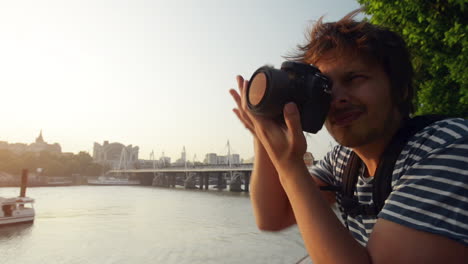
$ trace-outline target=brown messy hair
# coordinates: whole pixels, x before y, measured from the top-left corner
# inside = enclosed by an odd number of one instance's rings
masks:
[[[391,92],[393,101],[399,109],[403,117],[407,117],[413,112],[414,108],[412,103],[413,95],[413,87],[412,83],[413,73],[413,68],[411,62],[410,55],[407,49],[406,44],[402,37],[386,28],[374,25],[366,21],[357,21],[353,18],[358,14],[362,12],[361,8],[350,13],[337,22],[327,23],[323,23],[323,16],[314,24],[307,36],[307,43],[304,45],[298,45],[298,51],[295,55],[289,56],[286,58],[311,64],[317,63],[326,52],[333,51],[338,58],[344,55],[356,55],[370,61],[382,66],[389,78],[392,88]]]

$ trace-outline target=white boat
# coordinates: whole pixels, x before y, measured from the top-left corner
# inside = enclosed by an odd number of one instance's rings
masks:
[[[34,199],[27,197],[20,197],[6,198],[0,197],[0,225],[12,224],[19,223],[32,222],[34,221],[35,213],[34,206],[33,208]]]
[[[21,181],[20,191],[20,195],[17,197],[8,198],[0,197],[0,225],[14,224],[19,223],[34,222],[35,212],[33,205],[35,200],[26,196],[26,192],[28,176],[28,170],[24,169],[22,172]]]
[[[136,180],[130,180],[127,178],[120,178],[108,176],[101,176],[96,179],[88,179],[88,184],[91,185],[140,185],[140,181]]]

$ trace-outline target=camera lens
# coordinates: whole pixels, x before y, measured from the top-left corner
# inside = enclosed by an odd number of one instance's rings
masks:
[[[322,127],[328,111],[331,98],[329,88],[331,85],[329,79],[323,76],[315,66],[303,63],[290,61],[282,62],[280,71],[271,66],[264,66],[257,69],[251,77],[246,91],[247,105],[251,113],[272,119],[280,123],[284,124],[283,110],[284,106],[287,102],[295,102],[301,115],[301,122],[303,130],[307,132],[315,133]]]
[[[251,105],[255,106],[259,104],[262,100],[264,98],[267,87],[267,78],[265,74],[261,72],[257,74],[256,74],[251,81],[248,92],[247,96],[249,101]]]
[[[260,67],[252,76],[246,91],[247,104],[251,112],[267,117],[275,117],[282,116],[282,110],[285,103],[290,100],[289,92],[287,88],[289,83],[288,73],[268,66]]]

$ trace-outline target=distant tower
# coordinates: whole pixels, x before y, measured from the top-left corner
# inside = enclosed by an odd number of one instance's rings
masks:
[[[227,142],[228,153],[227,154],[227,162],[229,166],[230,168],[232,164],[231,165],[232,161],[231,163],[231,149],[229,139]]]
[[[186,151],[185,146],[183,146],[183,150],[181,154],[181,161],[185,163],[186,163],[187,159],[186,161]]]
[[[42,132],[42,128],[40,131],[40,135],[37,137],[35,142],[38,143],[45,143],[43,139]]]

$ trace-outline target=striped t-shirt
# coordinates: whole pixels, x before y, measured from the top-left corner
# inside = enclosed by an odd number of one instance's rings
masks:
[[[414,135],[403,149],[396,162],[392,177],[392,190],[384,205],[378,217],[418,230],[441,235],[468,246],[468,120],[457,118],[443,120],[433,123]],[[311,173],[329,184],[341,186],[343,172],[351,152],[349,148],[337,146],[312,168]],[[348,216],[344,220],[352,234],[359,243],[366,245],[377,218],[359,215],[355,217]],[[372,204],[372,191],[373,177],[365,178],[361,172],[356,186],[355,195],[361,204]],[[336,195],[339,209],[343,214],[343,209],[340,205],[340,195]],[[360,172],[364,171],[363,165]]]

